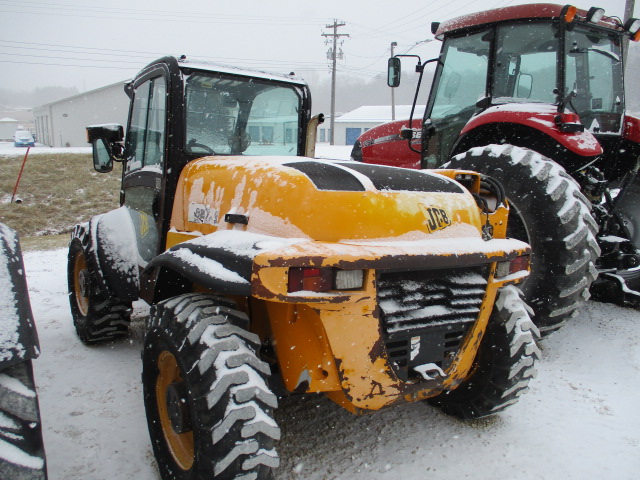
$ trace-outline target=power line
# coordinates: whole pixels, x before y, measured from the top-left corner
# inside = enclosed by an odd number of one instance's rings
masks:
[[[169,17],[163,20],[174,21],[179,20],[201,19],[206,18],[212,21],[198,23],[235,23],[260,24],[267,23],[292,24],[299,25],[303,24],[314,25],[322,18],[312,19],[301,19],[297,17],[240,15],[216,14],[201,12],[194,14],[182,11],[155,10],[151,11],[141,9],[100,7],[92,6],[91,13],[100,13],[114,16],[106,18],[119,19],[124,18],[138,20],[142,19],[153,20],[163,19],[157,17]],[[52,10],[52,12],[38,11],[38,14],[72,16],[66,13],[86,9],[87,5],[65,4],[38,2],[26,3],[14,0],[0,0],[0,4],[4,4],[10,8],[17,8],[21,10],[9,12],[16,13],[32,14],[24,9],[29,8],[36,10]],[[97,17],[93,15],[82,14],[77,16],[81,16],[89,18],[105,18],[103,14]],[[131,15],[142,15],[132,19]]]

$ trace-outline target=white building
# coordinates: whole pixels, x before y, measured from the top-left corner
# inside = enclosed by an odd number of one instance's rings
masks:
[[[5,117],[0,119],[0,140],[7,141],[12,141],[15,133],[18,128],[21,124],[18,120],[9,117]]]
[[[336,131],[334,137],[334,143],[337,145],[353,145],[358,137],[367,130],[380,124],[392,121],[391,105],[383,105],[381,106],[363,106],[337,117],[334,122]],[[411,105],[396,105],[395,110],[395,120],[408,120],[411,112]],[[318,130],[318,142],[322,143],[329,142],[330,134],[329,135],[330,123],[328,117]],[[414,114],[414,118],[422,118],[425,107],[424,105],[417,105]]]
[[[98,124],[115,123],[125,126],[127,122],[129,107],[129,99],[124,90],[125,81],[107,86],[34,108],[33,112],[38,142],[53,147],[69,147],[88,146],[86,138],[86,126]]]

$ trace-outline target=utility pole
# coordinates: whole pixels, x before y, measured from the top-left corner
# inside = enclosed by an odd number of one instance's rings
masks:
[[[394,96],[395,88],[391,87],[391,112],[392,120],[395,120],[395,98]],[[397,42],[391,42],[391,46],[390,48],[391,54],[391,58],[395,57],[394,56],[394,47],[398,46],[397,45]]]
[[[344,23],[339,23],[335,18],[332,25],[326,25],[326,28],[332,28],[334,33],[321,35],[325,37],[333,37],[333,46],[330,52],[330,57],[332,61],[332,75],[331,98],[330,127],[330,144],[334,146],[334,139],[335,103],[336,72],[337,46],[337,41],[339,37],[349,37],[349,34],[337,34],[337,28],[347,25]]]

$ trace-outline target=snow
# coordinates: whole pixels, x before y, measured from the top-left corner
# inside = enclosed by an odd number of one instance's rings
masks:
[[[6,243],[6,250],[0,237],[0,362],[11,359],[15,356],[21,358],[25,357],[26,351],[20,342],[19,333],[20,317],[19,312],[15,303],[17,299],[12,282],[11,273],[9,268],[10,262],[14,262],[17,255],[16,250],[18,240],[13,231],[6,227],[0,224],[0,234],[4,236],[4,243]]]
[[[218,262],[214,260],[200,256],[186,249],[180,249],[172,252],[172,255],[191,265],[209,276],[228,282],[242,284],[247,284],[250,283],[235,272],[228,269]]]
[[[35,147],[30,147],[29,156],[33,155],[57,153],[70,154],[91,154],[92,150],[91,146],[84,147],[56,148],[52,148],[42,144],[36,143]],[[26,149],[25,147],[15,147],[13,142],[0,142],[0,156],[11,155],[20,156],[24,156]]]
[[[530,383],[531,391],[506,411],[485,420],[461,422],[424,403],[404,404],[358,418],[321,396],[309,395],[282,399],[275,418],[282,430],[282,440],[276,444],[281,461],[275,480],[397,480],[467,478],[485,479],[598,478],[635,479],[640,468],[640,411],[637,406],[640,390],[640,312],[589,301],[579,316],[542,343],[543,359],[537,364],[538,377]],[[158,476],[149,441],[142,398],[140,353],[145,305],[136,302],[131,336],[124,340],[100,346],[86,347],[75,336],[67,298],[65,249],[49,252],[31,252],[24,254],[31,299],[43,353],[34,363],[41,408],[50,480],[129,480],[157,480]]]
[[[538,377],[530,383],[531,391],[506,411],[487,419],[465,422],[447,416],[425,403],[404,404],[361,417],[352,415],[321,395],[305,395],[281,399],[275,416],[283,436],[276,446],[281,461],[275,480],[401,480],[465,478],[535,480],[546,477],[567,480],[598,478],[635,479],[640,468],[640,411],[636,405],[640,394],[640,312],[589,301],[579,316],[542,343],[543,358],[537,365]],[[42,353],[34,364],[42,416],[49,480],[157,480],[159,476],[148,436],[140,379],[144,319],[149,307],[136,301],[130,337],[120,341],[92,347],[83,346],[75,334],[67,297],[66,273],[66,249],[48,252],[28,252],[24,256],[33,312],[37,324]],[[351,147],[318,145],[319,157],[348,158]],[[266,242],[257,246],[268,250],[277,246]]]
[[[355,109],[336,118],[335,122],[339,123],[362,122],[373,122],[384,123],[392,121],[391,105],[378,105],[376,106],[362,106]],[[412,105],[395,105],[395,118],[399,120],[405,119],[408,120],[411,113]],[[416,105],[414,113],[414,118],[422,118],[424,114],[425,105]]]

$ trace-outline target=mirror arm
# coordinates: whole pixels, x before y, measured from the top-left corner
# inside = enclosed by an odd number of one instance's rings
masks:
[[[110,152],[112,160],[116,162],[123,162],[124,160],[124,145],[120,142],[114,142],[110,144]]]

